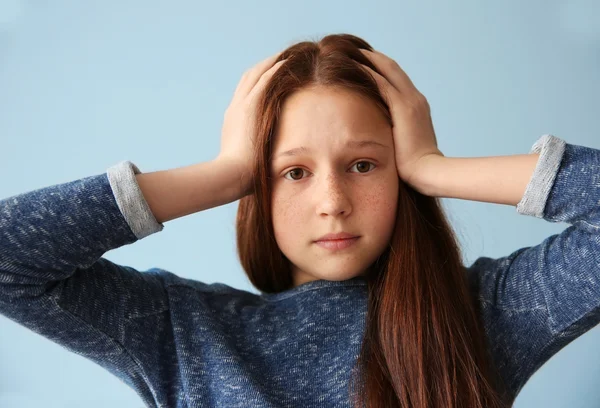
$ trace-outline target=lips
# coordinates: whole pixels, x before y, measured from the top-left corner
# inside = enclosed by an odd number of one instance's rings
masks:
[[[344,232],[340,232],[338,233],[333,233],[327,234],[321,237],[314,242],[318,242],[336,240],[340,240],[356,238],[359,236],[350,233]]]
[[[319,246],[331,250],[340,250],[348,248],[355,244],[359,237],[352,237],[354,238],[338,239],[322,240],[314,242]]]

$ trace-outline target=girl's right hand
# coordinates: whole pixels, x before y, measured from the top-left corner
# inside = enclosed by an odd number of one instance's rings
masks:
[[[258,98],[262,94],[267,83],[285,60],[275,63],[281,52],[262,61],[244,73],[235,91],[232,101],[225,112],[221,140],[221,149],[217,159],[237,168],[240,176],[242,197],[251,193],[254,187],[251,178],[254,161],[253,151],[256,138],[255,132],[256,128],[256,110]]]

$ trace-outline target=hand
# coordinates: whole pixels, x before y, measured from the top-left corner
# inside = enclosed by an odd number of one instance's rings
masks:
[[[370,72],[376,81],[380,90],[390,109],[393,123],[393,137],[396,165],[400,178],[412,187],[419,191],[418,179],[419,167],[426,162],[425,158],[432,155],[444,156],[437,146],[437,142],[432,122],[429,105],[426,99],[416,88],[408,76],[394,60],[379,52],[362,49],[363,54],[373,63],[381,75],[365,65],[360,64]]]
[[[244,73],[234,93],[232,101],[225,112],[221,138],[221,150],[216,159],[237,167],[241,181],[241,197],[250,194],[253,188],[252,180],[250,176],[253,168],[254,157],[253,152],[256,135],[256,109],[259,96],[263,93],[265,86],[285,60],[274,63],[281,56],[281,52],[262,61]]]

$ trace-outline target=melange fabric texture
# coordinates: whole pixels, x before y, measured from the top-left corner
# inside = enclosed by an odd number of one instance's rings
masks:
[[[32,191],[0,201],[0,314],[104,367],[134,389],[148,407],[350,407],[349,381],[362,341],[366,313],[367,287],[362,277],[339,282],[316,280],[278,294],[255,294],[218,283],[209,284],[181,277],[158,267],[143,271],[114,263],[102,257],[105,252],[132,243],[163,229],[153,216],[134,177],[141,170],[127,160],[107,169],[106,173]],[[497,367],[514,397],[537,369],[564,346],[600,322],[600,150],[568,144],[553,135],[543,135],[531,149],[541,155],[517,213],[570,224],[563,232],[549,237],[537,246],[522,248],[502,258],[481,257],[465,269],[475,297],[481,303],[487,338]]]

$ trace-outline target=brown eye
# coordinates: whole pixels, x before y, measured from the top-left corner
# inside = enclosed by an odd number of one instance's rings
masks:
[[[374,165],[373,163],[366,161],[362,161],[358,162],[352,167],[357,166],[357,169],[359,169],[359,173],[364,173],[368,172],[369,168],[369,165]],[[366,171],[361,171],[360,169],[361,167]],[[360,165],[363,164],[362,166]]]
[[[285,173],[284,178],[290,179],[286,176],[291,175],[291,179],[291,180],[296,181],[301,180],[303,175],[304,170],[300,168],[295,168]],[[370,169],[371,165],[375,167],[375,164],[368,161],[360,161],[351,167],[356,166],[360,173],[367,173]]]
[[[292,175],[292,180],[300,180],[303,174],[303,169],[297,168],[295,168],[286,173],[286,176],[290,174],[294,174],[299,177],[297,178],[293,176]]]

